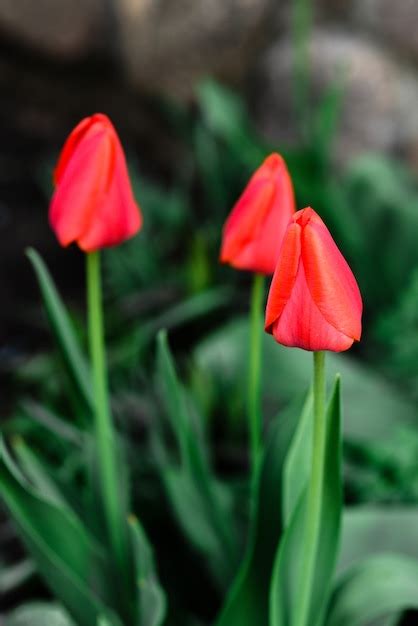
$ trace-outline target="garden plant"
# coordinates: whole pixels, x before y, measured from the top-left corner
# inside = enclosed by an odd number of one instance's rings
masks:
[[[0,502],[7,520],[0,525],[0,593],[7,603],[4,626],[402,626],[418,623],[418,433],[417,429],[418,327],[418,186],[410,170],[383,155],[362,155],[337,168],[332,151],[345,91],[340,83],[331,84],[314,107],[311,101],[307,44],[312,15],[309,0],[294,1],[294,107],[301,141],[292,147],[272,145],[255,130],[240,97],[210,79],[198,83],[192,108],[161,100],[152,101],[167,134],[173,136],[182,158],[172,164],[170,183],[156,184],[144,163],[125,151],[109,116],[99,112],[82,119],[65,140],[57,164],[41,163],[41,176],[49,202],[49,223],[59,246],[75,248],[84,263],[86,297],[82,311],[61,297],[59,269],[43,261],[43,250],[25,251],[40,292],[49,345],[9,375],[16,396],[0,434]]]
[[[129,345],[107,353],[105,348],[101,255],[103,249],[120,246],[118,260],[128,251],[123,242],[135,236],[146,221],[146,206],[135,202],[123,149],[110,119],[102,113],[83,119],[67,138],[54,171],[54,189],[49,212],[50,223],[62,247],[76,243],[86,258],[87,332],[78,332],[39,253],[32,249],[26,251],[38,281],[47,317],[60,354],[60,365],[51,375],[63,381],[64,399],[53,408],[28,402],[20,419],[12,420],[1,442],[0,494],[36,569],[53,595],[53,600],[29,604],[11,613],[6,624],[139,625],[212,623],[217,626],[358,626],[380,619],[400,620],[403,609],[418,607],[418,559],[396,548],[396,525],[370,555],[361,553],[365,521],[355,513],[343,514],[341,402],[344,374],[327,385],[326,354],[344,352],[361,339],[362,298],[353,273],[316,210],[297,207],[293,183],[284,158],[275,152],[264,155],[224,224],[219,261],[253,277],[249,322],[239,321],[240,334],[229,325],[215,344],[215,353],[206,357],[204,344],[187,387],[180,382],[163,324],[150,325],[135,348],[145,364],[156,346],[155,376],[147,376],[146,401],[157,405],[142,437],[130,437],[127,426],[115,420],[117,408],[109,392],[108,360],[131,364]],[[238,391],[244,411],[248,444],[248,480],[219,476],[210,454],[208,423],[204,416],[213,401],[210,379],[215,367],[222,378],[222,350],[230,332],[245,349]],[[277,418],[264,420],[263,386],[267,377],[278,385],[285,369],[306,369],[306,361],[292,361],[294,351],[313,354],[313,371],[302,398],[296,390],[286,406],[277,406]],[[187,584],[212,598],[207,617],[187,608],[182,587],[174,572],[187,570]],[[158,520],[154,497],[165,499],[165,510]],[[266,353],[268,348],[284,365],[280,370]],[[231,300],[217,296],[209,300],[215,307]],[[64,413],[67,408],[76,418],[72,423]],[[88,338],[88,359],[81,338]],[[170,543],[184,542],[180,552]],[[45,433],[51,445],[43,447]],[[339,362],[330,358],[331,370]],[[130,245],[142,246],[135,238]]]

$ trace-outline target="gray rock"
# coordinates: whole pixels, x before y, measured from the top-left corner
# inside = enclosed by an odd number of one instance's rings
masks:
[[[418,142],[418,109],[414,104],[418,99],[418,81],[414,73],[402,67],[381,48],[360,37],[339,31],[322,29],[314,32],[310,46],[312,97],[313,102],[318,103],[327,88],[338,80],[344,85],[344,95],[336,147],[338,158],[344,160],[367,150],[416,153]],[[294,140],[297,134],[292,94],[293,61],[291,43],[286,40],[277,43],[268,51],[261,62],[254,104],[255,112],[259,127],[265,135],[279,144]]]
[[[358,24],[363,24],[381,37],[383,42],[394,47],[398,50],[409,54],[414,60],[418,62],[418,38],[417,34],[418,14],[418,4],[417,0],[403,0],[396,2],[392,0],[357,0],[355,8],[355,17]]]
[[[253,62],[254,54],[265,38],[269,17],[275,9],[275,0],[115,0],[115,7],[119,28],[121,50],[129,76],[133,84],[140,89],[181,98],[189,97],[197,80],[210,74],[223,78],[239,79]]]
[[[418,14],[418,0],[400,0],[396,3],[392,0],[319,0],[325,16],[329,16],[343,18],[345,22],[349,21],[355,28],[361,31],[372,33],[380,39],[383,45],[394,48],[398,52],[408,55],[416,62],[418,62],[418,38],[417,34]]]
[[[100,0],[0,0],[0,30],[10,38],[45,54],[61,59],[70,60],[79,59],[91,51],[98,43],[104,28],[105,18],[104,2]]]

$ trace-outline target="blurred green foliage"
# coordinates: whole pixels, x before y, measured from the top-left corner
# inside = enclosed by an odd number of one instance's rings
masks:
[[[106,314],[113,410],[125,443],[135,509],[156,548],[156,558],[163,585],[168,591],[169,625],[194,626],[211,622],[230,582],[248,530],[246,432],[242,394],[246,373],[247,326],[242,317],[248,306],[248,275],[218,265],[218,254],[223,222],[253,170],[270,151],[278,150],[286,157],[295,185],[298,208],[310,204],[322,215],[358,278],[365,305],[364,340],[351,356],[339,355],[329,359],[329,372],[341,371],[345,420],[344,471],[347,503],[418,503],[418,436],[416,411],[418,367],[418,190],[416,179],[402,165],[379,155],[366,155],[338,169],[331,158],[342,94],[339,84],[331,87],[312,116],[310,132],[299,147],[273,146],[258,136],[241,98],[210,80],[199,85],[194,106],[186,110],[166,102],[159,102],[160,114],[180,144],[181,163],[174,163],[170,187],[144,177],[139,162],[130,161],[135,191],[144,215],[144,228],[135,239],[104,254]],[[18,433],[43,459],[59,484],[86,495],[80,442],[90,435],[87,402],[70,391],[86,382],[79,355],[74,354],[74,367],[63,380],[56,372],[64,362],[59,350],[37,355],[13,375],[20,399],[3,429],[6,435]],[[284,352],[266,336],[264,348],[264,406],[267,428],[280,410],[291,411],[291,403],[304,395],[309,380],[310,356],[297,350]],[[179,365],[176,372],[161,335],[155,367],[155,336],[162,327],[170,330],[170,343]],[[76,329],[77,340],[84,341],[83,324],[76,311],[67,322]],[[28,565],[25,560],[0,565],[0,581],[13,573],[12,567]],[[361,521],[356,529],[375,528],[380,516]],[[187,447],[190,436],[199,441],[197,458]],[[229,519],[229,538],[222,537],[220,519]],[[357,536],[350,528],[342,533],[353,546]],[[180,425],[169,411],[174,404],[183,417]],[[16,585],[27,585],[28,576],[16,576]],[[57,624],[68,623],[51,609]],[[408,546],[415,545],[417,537],[408,535]],[[227,555],[221,551],[225,541],[231,549]],[[180,577],[174,563],[182,563]],[[155,369],[154,386],[148,384]],[[187,392],[178,379],[186,381]]]
[[[398,298],[396,303],[381,315],[375,329],[376,340],[385,348],[385,359],[384,366],[386,371],[397,378],[399,382],[414,398],[418,397],[418,300],[418,267],[406,273],[408,285],[398,293]]]

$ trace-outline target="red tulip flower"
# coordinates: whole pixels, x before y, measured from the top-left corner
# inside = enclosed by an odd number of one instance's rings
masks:
[[[337,352],[349,349],[354,341],[359,341],[361,334],[362,301],[357,283],[347,263],[341,254],[324,223],[311,207],[295,213],[287,229],[270,289],[266,311],[265,329],[281,344],[316,351],[328,350]]]
[[[268,157],[252,176],[245,189],[229,216],[224,227],[220,259],[222,263],[227,263],[236,268],[264,274],[272,274],[276,266],[280,245],[287,226],[295,210],[295,202],[292,182],[284,161],[279,154],[273,153]]]
[[[75,241],[83,251],[89,252],[118,244],[135,235],[141,226],[142,220],[140,210],[134,199],[123,150],[116,132],[109,118],[103,114],[95,114],[82,120],[71,133],[66,141],[54,172],[55,191],[51,202],[49,215],[50,223],[61,245],[66,246]]]

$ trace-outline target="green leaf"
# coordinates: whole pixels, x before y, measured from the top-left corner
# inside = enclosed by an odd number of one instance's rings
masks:
[[[34,602],[32,603],[23,605],[7,615],[4,622],[4,626],[77,626],[62,607],[53,604],[41,602]]]
[[[235,166],[241,174],[248,175],[260,164],[262,160],[272,149],[256,136],[251,123],[249,115],[240,98],[232,91],[209,79],[205,79],[197,85],[197,99],[201,114],[199,122],[206,128],[208,137],[219,144],[220,156],[230,157],[223,162],[222,176],[214,177],[215,185],[222,178],[229,183],[229,189],[236,179],[233,174]]]
[[[204,186],[204,192],[212,206],[226,207],[228,197],[227,193],[228,191],[222,166],[221,156],[222,152],[218,142],[212,133],[201,123],[197,123],[194,134],[194,150],[196,161],[200,170],[199,174]]]
[[[23,439],[16,436],[13,440],[13,449],[26,476],[27,476],[38,493],[47,500],[63,508],[69,509],[70,508],[63,495],[56,484],[46,470],[38,458],[26,444]]]
[[[399,555],[383,554],[365,560],[351,568],[338,583],[333,593],[326,621],[326,626],[366,626],[376,619],[395,614],[407,609],[418,608],[418,560]]]
[[[361,506],[357,507],[349,507],[344,511],[342,524],[341,543],[337,572],[343,572],[366,557],[376,555],[382,552],[398,553],[398,554],[418,559],[418,507],[407,506],[403,507]]]
[[[310,603],[308,624],[317,624],[322,616],[334,568],[338,546],[342,505],[341,477],[340,392],[339,378],[337,377],[327,411],[327,433],[320,529],[315,567],[315,574],[310,591]],[[296,608],[300,601],[299,590],[303,560],[302,549],[306,516],[307,494],[306,488],[302,493],[289,525],[284,534],[277,551],[270,591],[270,626],[293,626],[295,620]]]
[[[222,137],[233,135],[241,134],[242,130],[242,124],[246,122],[246,112],[242,101],[237,95],[210,79],[207,79],[200,82],[197,87],[197,95],[203,118],[211,132]]]
[[[272,424],[266,440],[266,447],[257,481],[255,493],[255,502],[252,525],[245,557],[216,624],[218,626],[251,626],[268,623],[269,602],[268,593],[275,552],[283,528],[282,524],[283,516],[282,505],[284,501],[282,490],[284,463],[289,446],[295,432],[301,410],[300,402],[281,414]]]
[[[287,526],[296,507],[302,493],[306,486],[310,472],[311,462],[311,447],[313,424],[312,414],[313,404],[313,396],[312,391],[310,391],[305,402],[295,435],[286,456],[283,480],[283,506],[284,526]]]
[[[154,558],[151,546],[138,520],[133,515],[129,518],[136,569],[136,581],[138,593],[139,616],[137,626],[159,626],[163,623],[166,612],[166,599],[165,594],[158,580]]]
[[[418,372],[418,339],[416,331],[418,323],[418,310],[416,304],[418,300],[418,270],[414,269],[408,277],[408,284],[399,295],[396,305],[388,311],[382,313],[375,329],[375,336],[380,342],[384,350],[384,365],[385,370],[396,376],[404,388],[407,384],[409,389],[416,399]],[[402,327],[402,333],[398,332]]]
[[[112,600],[109,567],[101,548],[87,532],[78,519],[72,512],[42,498],[31,489],[12,460],[3,443],[0,439],[0,494],[40,572],[47,584],[81,626],[89,626],[96,621],[97,615],[110,613],[107,608],[107,602]],[[117,619],[112,617],[113,621],[118,624]]]
[[[55,338],[62,356],[70,379],[83,400],[88,407],[92,408],[92,390],[89,369],[84,356],[80,349],[68,314],[50,274],[39,254],[34,249],[29,248],[26,253],[35,271],[47,315]]]
[[[224,506],[225,510],[229,510],[232,504],[226,491],[221,495],[222,485],[210,484],[211,492],[202,494],[198,481],[189,474],[176,468],[170,467],[164,470],[163,478],[165,487],[172,509],[181,528],[193,546],[202,553],[208,559],[210,567],[216,580],[223,586],[228,583],[233,573],[237,558],[235,552],[228,563],[228,556],[231,552],[229,537],[223,537],[223,524],[226,533],[227,515],[226,511],[222,515],[222,519],[216,519],[210,509],[211,502],[216,498],[217,507]]]
[[[29,420],[34,421],[63,441],[67,442],[80,448],[90,436],[87,432],[80,429],[77,425],[68,422],[44,406],[32,400],[25,400],[22,404],[20,408],[22,412]]]
[[[33,561],[29,559],[25,559],[16,563],[10,564],[6,564],[0,561],[0,595],[3,596],[7,593],[14,591],[19,587],[28,581],[28,579],[32,577],[35,571],[35,567]]]
[[[181,387],[176,375],[175,366],[168,346],[167,335],[165,331],[159,331],[157,338],[157,371],[163,387],[163,399],[167,416],[169,417],[172,430],[177,440],[182,466],[191,472],[197,469],[200,475],[203,463],[202,455],[202,438],[197,436],[191,427],[184,391]]]
[[[201,423],[195,411],[192,411],[184,390],[177,378],[174,363],[170,353],[165,332],[161,331],[158,335],[157,352],[157,375],[161,388],[166,413],[169,419],[169,425],[175,437],[180,458],[180,466],[165,461],[161,465],[161,474],[172,509],[180,526],[196,548],[203,552],[220,584],[227,584],[232,577],[238,557],[238,549],[232,514],[232,501],[225,489],[212,473],[202,431]],[[164,444],[161,438],[158,442],[160,449],[164,450]],[[159,454],[167,459],[169,454]]]
[[[332,156],[332,145],[337,135],[337,127],[340,120],[344,96],[344,81],[342,77],[330,84],[326,89],[322,98],[314,114],[313,125],[314,136],[313,137],[314,150],[317,155],[318,161],[327,167]]]
[[[177,303],[162,311],[156,311],[152,318],[146,321],[139,328],[135,319],[135,329],[126,334],[128,340],[110,354],[110,360],[113,366],[126,367],[126,363],[137,363],[138,356],[146,346],[154,340],[156,333],[162,329],[171,329],[182,326],[225,306],[231,302],[232,294],[230,288],[216,287],[195,294]]]
[[[416,179],[413,173],[396,161],[379,155],[364,154],[352,161],[338,184],[344,195],[346,205],[357,226],[358,236],[351,247],[350,264],[359,282],[362,292],[367,294],[368,314],[371,320],[374,314],[380,316],[385,309],[393,306],[401,291],[405,289],[410,279],[412,268],[417,268],[418,256],[415,234],[418,227],[418,197]],[[376,280],[376,266],[384,280]],[[386,336],[384,348],[391,344],[391,338]],[[371,228],[373,233],[373,238],[368,237]]]
[[[97,626],[117,626],[114,621],[110,620],[112,619],[107,615],[108,616],[102,615],[100,615],[97,621]]]
[[[56,467],[50,466],[43,457],[36,455],[33,451],[20,436],[15,436],[11,439],[13,451],[25,478],[39,495],[39,496],[63,509],[76,513],[85,524],[92,524],[97,507],[90,511],[84,505],[79,486],[74,479],[74,472],[81,462],[78,451],[74,454],[69,450],[65,450],[65,461],[69,466],[70,475],[63,464],[58,471]],[[91,444],[89,437],[86,433],[85,437],[86,447]],[[89,529],[94,533],[100,525]],[[86,452],[86,456],[93,457]]]

